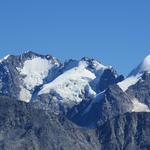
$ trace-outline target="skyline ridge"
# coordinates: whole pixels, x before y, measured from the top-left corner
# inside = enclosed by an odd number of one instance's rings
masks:
[[[5,58],[6,60],[8,56],[18,56],[30,53],[32,54],[30,55],[34,54],[38,56],[38,55],[45,56],[49,55],[53,57],[54,58],[56,58],[59,62],[60,60],[60,63],[64,64],[64,63],[69,61],[70,60],[75,60],[79,61],[85,58],[89,59],[93,59],[97,61],[103,65],[111,66],[112,67],[120,74],[122,74],[126,77],[128,77],[128,74],[129,76],[131,72],[139,65],[143,63],[146,58],[149,58],[150,54],[145,55],[143,59],[141,60],[139,60],[138,64],[137,63],[135,67],[130,70],[125,75],[122,71],[121,73],[120,70],[116,70],[118,69],[114,66],[112,65],[114,64],[109,64],[109,65],[104,62],[102,58],[98,59],[93,57],[84,56],[77,59],[75,58],[70,58],[63,60],[60,59],[53,55],[49,53],[44,53],[38,52],[31,50],[26,50],[26,51],[16,54],[10,54],[12,53],[7,54],[0,58],[0,59],[2,62]]]

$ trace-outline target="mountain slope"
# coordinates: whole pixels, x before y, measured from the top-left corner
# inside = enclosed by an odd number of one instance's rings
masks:
[[[112,119],[108,121],[104,124],[103,125],[98,127],[97,132],[101,146],[101,150],[145,150],[149,150],[150,148],[150,138],[149,140],[150,132],[150,127],[149,129],[150,123],[150,113],[146,113],[142,112],[144,113],[127,113],[123,115],[119,115],[119,116]]]
[[[4,97],[0,97],[0,150],[24,150],[28,149],[35,150],[47,150],[51,149],[56,150],[76,150],[74,149],[83,150],[131,150],[149,150],[150,146],[150,142],[149,138],[150,134],[150,113],[126,113],[115,117],[106,121],[103,125],[99,125],[95,130],[89,130],[84,128],[80,128],[75,125],[62,116],[58,116],[54,114],[49,111],[44,111],[39,109],[35,109],[32,105]]]
[[[114,117],[127,112],[131,112],[133,107],[132,101],[131,101],[130,97],[126,94],[116,85],[112,85],[105,91],[100,94],[86,106],[85,109],[83,109],[77,113],[75,115],[71,116],[73,114],[69,114],[69,119],[70,117],[71,119],[71,120],[81,126],[85,126],[90,128],[94,128],[98,125],[96,124],[102,124],[108,120]]]
[[[103,65],[95,60],[86,58],[83,58],[74,66],[56,78],[54,81],[47,84],[43,86],[43,87],[39,93],[39,95],[45,94],[48,93],[52,93],[60,96],[60,100],[62,100],[68,102],[73,101],[78,103],[80,102],[87,97],[94,97],[96,94],[96,86],[98,83],[101,77],[101,76],[106,69],[111,68]]]
[[[41,109],[50,110],[57,114],[64,114],[71,120],[79,125],[90,127],[96,127],[97,123],[100,122],[102,123],[111,118],[120,114],[128,112],[135,112],[150,111],[149,90],[149,78],[150,56],[147,56],[139,66],[131,72],[129,76],[124,80],[123,75],[119,76],[115,70],[111,66],[106,66],[95,60],[85,57],[78,61],[76,60],[71,60],[67,61],[63,64],[58,60],[50,55],[41,55],[30,51],[18,56],[9,55],[0,61],[0,94],[15,98],[22,101],[29,102],[36,107]]]
[[[0,97],[0,149],[6,149],[10,150],[17,149],[56,149],[60,150],[67,149],[81,149],[85,150],[98,149],[103,150],[107,149],[118,150],[149,150],[150,141],[148,139],[149,135],[150,115],[150,56],[147,56],[138,67],[132,71],[126,79],[121,75],[118,75],[116,71],[112,67],[104,65],[93,59],[83,57],[81,60],[70,60],[63,63],[50,55],[41,55],[30,51],[18,56],[8,55],[0,61],[0,95],[9,97],[10,98]]]
[[[146,72],[146,73],[150,73],[150,55],[149,55],[147,56],[146,56],[142,62],[134,69],[133,69],[127,78],[123,81],[119,83],[118,84],[123,91],[126,91],[130,86],[134,85],[141,79],[142,75]]]
[[[88,131],[85,129],[80,128],[73,124],[64,117],[60,116],[57,116],[50,112],[37,109],[26,103],[20,102],[13,99],[5,98],[0,96],[0,150],[24,150],[28,149],[33,150],[51,150],[49,149],[58,150],[86,150],[93,149],[98,150],[100,146],[94,131]]]
[[[27,102],[35,102],[35,105],[43,109],[49,109],[56,113],[62,113],[67,114],[68,110],[81,103],[84,101],[86,103],[91,100],[95,98],[98,94],[104,90],[109,86],[123,80],[123,76],[119,76],[115,70],[110,66],[106,66],[97,61],[93,59],[87,58],[85,57],[80,60],[71,60],[67,61],[63,64],[58,60],[50,55],[42,55],[29,51],[18,56],[9,55],[0,61],[0,94],[6,96],[12,97],[19,100]]]
[[[149,94],[150,88],[150,55],[148,55],[133,71],[129,74],[128,78],[123,81],[118,83],[119,87],[125,92],[129,95],[130,95],[134,103],[135,99],[136,100],[135,105],[141,105],[141,107],[138,107],[140,108],[135,110],[139,111],[141,110],[146,111],[150,111],[150,102],[149,98],[150,98]]]
[[[36,87],[41,85],[45,82],[53,80],[59,73],[58,74],[58,69],[61,65],[60,62],[53,57],[49,55],[40,55],[30,51],[19,56],[15,56],[11,55],[8,56],[0,62],[0,88],[1,95],[4,95],[17,98],[17,99],[28,102],[32,99],[32,96],[36,88]]]
[[[110,70],[105,70],[101,78],[101,83],[100,81],[99,86],[101,89],[104,85],[104,91],[98,94],[88,103],[82,103],[77,106],[70,111],[72,112],[69,112],[68,117],[74,122],[81,126],[87,126],[85,127],[95,128],[97,124],[102,124],[108,120],[114,117],[127,112],[150,112],[150,95],[149,97],[150,89],[150,71],[149,73],[150,67],[150,56],[147,56],[139,66],[131,72],[129,76],[124,80],[120,82],[119,81],[120,78],[122,78],[121,76],[114,80],[113,79],[113,75],[109,76],[110,72]],[[112,83],[110,84],[106,84],[107,85],[105,88],[105,83]]]

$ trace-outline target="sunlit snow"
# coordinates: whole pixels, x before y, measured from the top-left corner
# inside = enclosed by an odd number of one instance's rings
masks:
[[[35,57],[37,58],[34,58],[30,60],[26,60],[24,63],[24,65],[22,69],[20,69],[20,74],[25,75],[24,82],[24,84],[28,90],[30,90],[34,88],[34,87],[42,84],[43,83],[43,79],[47,77],[48,75],[49,70],[55,65],[57,64],[52,64],[52,62],[46,59],[43,59],[39,57]]]
[[[149,56],[145,57],[144,61],[140,64],[139,71],[140,72],[148,71],[149,73],[150,69],[150,55],[147,55]]]
[[[4,61],[5,60],[7,60],[10,56],[10,54],[9,54],[4,57],[5,58],[0,59],[0,63]]]
[[[20,92],[19,99],[22,101],[26,102],[30,102],[32,96],[30,92],[30,91],[25,88],[21,86],[20,89],[21,89]]]
[[[57,61],[55,61],[55,63],[50,60],[45,59],[38,57],[36,57],[29,60],[26,60],[24,63],[23,68],[17,68],[21,75],[26,76],[23,79],[23,86],[20,87],[20,100],[28,102],[30,101],[32,96],[31,94],[31,90],[32,90],[37,86],[43,84],[43,80],[48,76],[49,71],[52,67],[57,66],[59,65]]]
[[[135,99],[131,102],[133,103],[133,107],[132,112],[150,112],[150,110],[146,104],[140,102],[136,99]]]
[[[125,92],[130,86],[134,85],[139,81],[140,77],[140,75],[136,75],[138,76],[132,76],[127,78],[121,82],[118,83],[119,87]]]
[[[125,91],[131,86],[137,83],[141,77],[144,72],[146,72],[150,73],[150,55],[149,55],[139,64],[141,65],[137,65],[139,66],[131,72],[129,77],[127,78],[123,81],[119,83],[118,84],[120,88],[124,91]]]
[[[39,93],[39,95],[45,94],[50,92],[51,90],[55,90],[62,98],[62,99],[66,101],[70,101],[70,100],[78,102],[82,101],[83,98],[80,96],[82,96],[84,91],[86,90],[86,91],[89,95],[93,97],[96,95],[95,91],[91,88],[90,83],[90,81],[94,80],[96,77],[96,75],[92,72],[87,69],[87,65],[86,61],[80,61],[79,66],[73,68],[65,72],[54,80],[54,81],[45,85]],[[97,68],[103,70],[104,68],[105,67],[101,65],[102,68],[101,69],[95,61],[95,64]]]

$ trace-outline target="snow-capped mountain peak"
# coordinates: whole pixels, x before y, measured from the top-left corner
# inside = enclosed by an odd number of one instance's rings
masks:
[[[29,50],[29,51],[24,52],[22,55],[23,56],[27,58],[37,57],[41,57],[43,56],[39,54]]]
[[[88,66],[92,68],[97,70],[104,69],[108,68],[109,67],[104,65],[98,61],[97,60],[86,57],[83,57],[80,62],[85,62],[87,65]]]
[[[144,72],[145,71],[150,72],[150,55],[146,56],[142,63],[140,65],[139,70],[140,72]]]
[[[134,75],[134,76],[141,73],[146,72],[148,72],[149,74],[150,70],[150,55],[147,55],[141,63],[132,71],[131,72],[129,75],[130,76]]]
[[[56,72],[61,65],[55,58],[49,55],[44,56],[42,55],[37,54],[29,51],[30,52],[24,53],[22,57],[27,57],[24,62],[23,61],[22,67],[18,67],[16,68],[21,76],[22,76],[23,85],[20,86],[21,91],[20,92],[20,96],[19,98],[24,101],[28,101],[27,102],[31,100],[32,94],[31,92],[33,92],[37,86],[43,85],[45,80],[50,81],[54,79],[56,74],[57,74]]]
[[[82,101],[83,97],[81,95],[83,94],[81,93],[85,91],[85,88],[89,90],[87,91],[91,93],[89,94],[95,95],[95,93],[91,88],[89,84],[89,82],[95,79],[97,77],[93,74],[95,73],[90,72],[86,67],[87,67],[87,63],[83,61],[80,61],[77,67],[73,67],[73,68],[66,71],[55,79],[55,80],[43,86],[43,87],[39,93],[39,95],[45,94],[50,92],[54,92],[55,91],[61,98],[62,96],[62,100],[68,101],[72,100],[71,101],[79,102]]]
[[[137,83],[141,78],[144,72],[150,73],[150,55],[146,56],[142,62],[134,69],[133,70],[125,80],[119,83],[118,84],[123,91],[125,91],[131,86]]]
[[[38,95],[41,95],[51,93],[57,95],[59,95],[60,100],[62,100],[65,102],[81,102],[82,100],[88,97],[92,97],[96,96],[96,90],[95,92],[96,87],[99,83],[100,78],[104,71],[104,70],[110,68],[108,67],[103,65],[97,61],[96,60],[84,57],[80,61],[72,60],[69,61],[65,63],[64,70],[64,72],[51,82],[44,85]]]
[[[21,75],[25,75],[26,76],[24,80],[24,82],[27,88],[28,89],[30,90],[34,88],[34,87],[43,83],[43,79],[47,77],[50,69],[51,69],[55,66],[59,66],[59,64],[57,63],[53,63],[52,61],[38,57],[37,57],[35,58],[34,58],[30,60],[26,60],[23,65],[23,68],[18,68],[18,71],[19,69]]]
[[[43,96],[55,96],[57,100],[61,100],[63,102],[73,102],[78,103],[85,99],[91,99],[97,95],[101,91],[100,86],[106,89],[108,84],[115,83],[110,81],[115,79],[114,78],[117,78],[117,74],[112,71],[112,67],[103,65],[102,63],[94,59],[85,57],[80,60],[70,60],[62,64],[54,57],[50,55],[41,55],[37,53],[29,51],[17,56],[12,55],[4,58],[9,61],[2,63],[2,68],[6,68],[8,71],[7,75],[8,81],[13,82],[9,84],[15,83],[13,89],[16,89],[16,93],[13,95],[22,101],[30,102],[30,100],[39,99]],[[2,87],[2,91],[5,86],[7,89],[7,93],[10,93],[10,89],[6,85]],[[107,76],[108,74],[106,70],[110,70],[109,77]],[[100,84],[104,80],[105,84]],[[2,79],[2,83],[3,83],[5,79]],[[13,81],[11,76],[11,75],[13,75]],[[107,82],[108,77],[110,80]]]
[[[34,92],[35,94],[36,87],[40,86],[47,82],[49,82],[55,78],[59,73],[58,74],[60,66],[61,68],[61,63],[56,58],[51,56],[52,55],[41,55],[31,51],[28,51],[20,55],[14,56],[16,55],[8,55],[3,58],[0,62],[0,92],[5,94],[6,95],[10,94],[10,96],[12,92],[13,96],[22,101],[29,102],[32,98]],[[15,88],[15,92],[13,92],[14,90]]]
[[[0,63],[2,63],[2,62],[7,60],[7,59],[12,55],[8,54],[5,56],[1,59],[0,58]]]

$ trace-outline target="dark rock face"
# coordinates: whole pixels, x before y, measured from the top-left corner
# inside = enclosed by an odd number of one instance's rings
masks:
[[[130,87],[127,91],[128,94],[135,97],[136,98],[141,102],[145,104],[150,108],[150,74],[145,72],[142,76],[142,78],[134,85]]]
[[[145,150],[149,150],[150,148],[150,137],[149,139],[150,133],[150,113],[126,113],[128,114],[121,115],[112,119],[108,121],[104,124],[103,125],[98,127],[97,132],[101,146],[101,150]]]
[[[115,75],[117,74],[116,71],[115,71],[112,69],[108,69],[104,70],[104,72],[101,77],[100,80],[99,84],[97,88],[99,91],[102,91],[108,88],[108,86],[115,84],[124,80],[124,76],[123,75],[117,76],[119,75]]]
[[[11,97],[13,97],[17,98],[17,97],[19,94],[20,89],[19,86],[21,83],[21,81],[19,77],[18,78],[19,74],[16,68],[17,67],[21,64],[19,57],[14,58],[16,57],[11,55],[6,59],[8,60],[4,60],[1,64],[0,62],[0,81],[1,81],[0,85],[1,89],[1,93],[0,94],[3,95]]]
[[[132,150],[150,150],[150,138],[149,140],[150,132],[150,113],[128,113],[116,116],[108,120],[102,125],[98,125],[95,130],[96,131],[78,127],[69,121],[64,117],[55,115],[49,111],[45,111],[35,108],[29,104],[28,104],[11,99],[4,97],[0,97],[0,150],[24,150],[28,149],[33,150],[86,150]]]
[[[91,103],[87,103],[89,104],[81,111],[71,118],[71,120],[81,126],[87,126],[92,128],[94,127],[95,129],[96,124],[102,124],[108,120],[114,117],[120,115],[118,114],[123,114],[127,112],[130,112],[132,108],[132,103],[129,96],[122,91],[117,85],[112,85],[114,86],[111,86],[103,93],[101,97],[97,97],[94,103],[92,99]],[[89,107],[91,108],[87,111],[88,106]],[[86,111],[88,112],[84,113]]]
[[[60,116],[56,116],[48,111],[38,110],[40,109],[35,109],[29,104],[24,103],[14,100],[0,97],[0,150],[24,150],[28,149],[33,150],[77,150],[75,149],[82,150],[89,150],[91,149],[98,150],[100,147],[94,131],[88,131],[85,129],[80,128],[73,124],[64,117]]]
[[[61,67],[61,63],[57,60],[53,60],[55,59],[50,55],[41,55],[30,51],[18,56],[11,55],[7,57],[9,58],[3,60],[0,64],[0,95],[5,96],[13,97],[14,98],[19,99],[19,94],[21,89],[20,88],[21,85],[24,86],[23,79],[24,81],[25,76],[20,74],[18,68],[22,68],[26,60],[30,60],[34,58],[39,57],[44,59],[51,60],[52,64],[56,63],[54,62],[57,61],[59,65],[60,63],[60,69]],[[59,72],[59,67],[55,67],[55,66],[50,70],[49,71],[48,76],[50,76],[50,78],[45,78],[43,82],[48,82],[52,80],[57,76],[58,76]],[[35,97],[37,91],[35,91],[39,88],[40,88],[41,85],[39,85],[39,87],[36,87],[30,91],[33,97]]]

